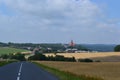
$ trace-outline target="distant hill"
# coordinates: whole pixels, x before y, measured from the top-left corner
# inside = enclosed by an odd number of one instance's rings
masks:
[[[112,45],[104,44],[82,44],[82,46],[86,47],[86,48],[94,51],[105,52],[113,52],[114,51],[114,47],[117,45],[111,44]]]

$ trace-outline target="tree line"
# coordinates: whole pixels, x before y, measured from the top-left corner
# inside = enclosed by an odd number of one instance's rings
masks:
[[[54,56],[49,56],[47,57],[44,55],[40,53],[38,53],[34,55],[29,57],[28,60],[34,60],[47,61],[62,61],[75,62],[76,61],[74,57],[70,58],[59,55],[57,55],[53,57]]]

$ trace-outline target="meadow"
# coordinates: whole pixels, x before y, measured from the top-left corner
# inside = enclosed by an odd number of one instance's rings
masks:
[[[59,62],[45,61],[41,61],[38,63],[54,68],[59,69],[59,70],[68,72],[78,75],[84,75],[94,77],[99,77],[104,79],[105,80],[120,80],[120,62],[98,62],[88,63],[74,62]]]
[[[11,54],[19,52],[26,52],[28,50],[19,49],[6,47],[0,47],[0,55],[3,54]]]

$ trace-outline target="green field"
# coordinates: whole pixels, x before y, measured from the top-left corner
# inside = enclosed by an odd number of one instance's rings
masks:
[[[26,52],[28,50],[20,49],[13,48],[5,47],[0,47],[0,55],[3,54],[10,54],[20,52]]]

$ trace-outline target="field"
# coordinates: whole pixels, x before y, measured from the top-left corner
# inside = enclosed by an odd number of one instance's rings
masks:
[[[28,50],[19,49],[6,47],[0,47],[0,55],[3,54],[15,53],[20,52],[26,52]]]
[[[56,55],[61,55],[65,57],[75,57],[76,61],[78,59],[83,59],[87,58],[95,60],[99,60],[105,62],[109,62],[113,61],[111,62],[120,61],[120,57],[119,59],[120,55],[120,52],[98,52],[96,53],[57,53]],[[44,54],[47,56],[55,56],[55,54],[51,53],[52,54]]]
[[[44,65],[48,65],[47,66],[55,68],[60,70],[65,71],[71,72],[78,75],[87,75],[93,77],[99,77],[104,79],[105,80],[120,80],[120,62],[106,62],[92,63],[87,63],[73,62],[54,62],[40,61],[42,62],[38,62]]]

